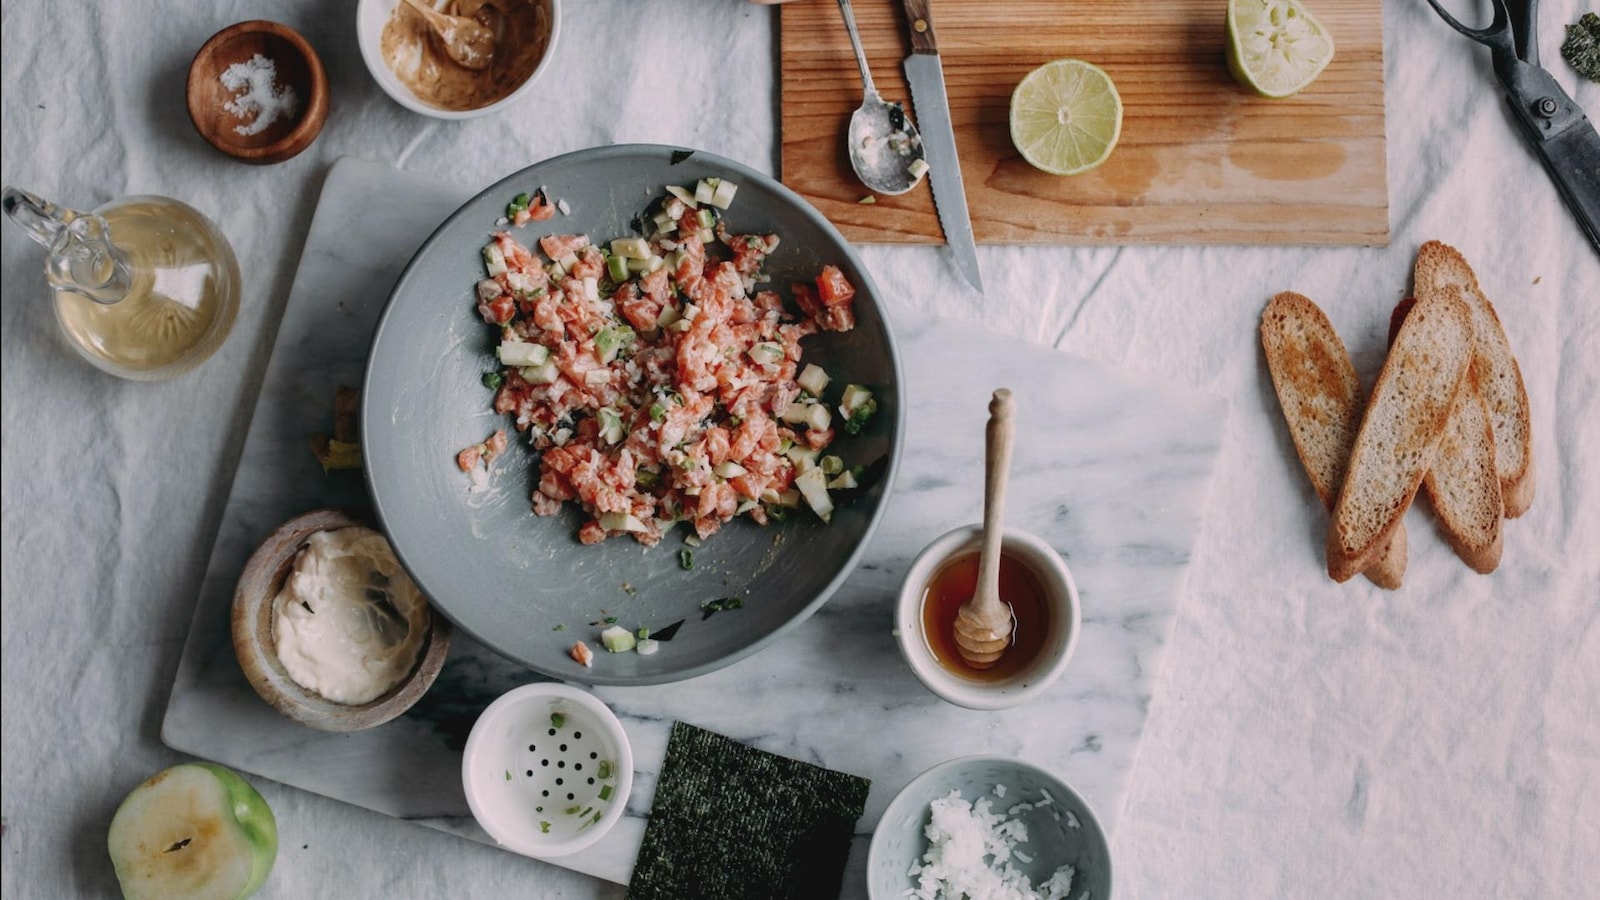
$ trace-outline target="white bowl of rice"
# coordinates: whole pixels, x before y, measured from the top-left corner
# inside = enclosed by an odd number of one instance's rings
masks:
[[[1088,803],[1064,782],[1037,766],[1011,758],[974,755],[942,763],[918,775],[895,796],[881,818],[871,841],[868,864],[868,893],[872,900],[1032,900],[1108,900],[1112,895],[1112,863],[1106,838]]]

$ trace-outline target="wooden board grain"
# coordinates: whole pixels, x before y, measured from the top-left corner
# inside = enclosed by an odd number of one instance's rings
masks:
[[[932,11],[974,231],[980,243],[1120,244],[1125,243],[1387,245],[1388,238],[1381,0],[1312,0],[1311,7],[1335,38],[1336,58],[1310,88],[1291,99],[1259,99],[1232,79],[1225,63],[1224,0],[935,0]],[[928,186],[866,205],[858,202],[869,193],[851,171],[844,144],[848,117],[861,101],[861,81],[836,2],[807,0],[780,7],[782,181],[812,202],[853,241],[927,243],[943,241]],[[1117,149],[1102,167],[1080,176],[1058,177],[1035,170],[1017,154],[1008,136],[1010,91],[1034,66],[1062,57],[1086,58],[1111,74],[1124,101],[1124,125]],[[900,64],[911,50],[901,0],[854,0],[854,9],[874,77],[886,99],[911,103]]]

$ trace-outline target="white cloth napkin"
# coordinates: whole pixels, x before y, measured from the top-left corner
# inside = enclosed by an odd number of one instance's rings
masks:
[[[1600,267],[1510,120],[1481,49],[1447,29],[1421,1],[1385,5],[1391,246],[1375,249],[1184,247],[980,248],[987,297],[968,292],[941,248],[867,247],[863,252],[883,292],[904,308],[928,309],[1207,389],[1231,400],[1226,445],[1115,847],[1122,897],[1586,897],[1600,877],[1600,549]],[[692,145],[776,170],[775,11],[733,0],[565,0],[562,42],[542,93],[513,112],[467,123],[441,123],[406,112],[379,92],[357,54],[352,2],[23,4],[1,6],[6,52],[0,59],[0,173],[6,181],[83,208],[132,192],[174,195],[210,214],[233,240],[246,278],[243,310],[229,343],[198,372],[157,386],[116,381],[81,363],[58,337],[40,277],[42,250],[2,224],[3,547],[0,891],[7,897],[105,896],[115,891],[104,829],[120,796],[149,774],[178,760],[156,733],[256,392],[324,172],[345,154],[479,186],[550,154],[621,140]],[[1475,576],[1453,557],[1422,508],[1410,512],[1411,560],[1404,590],[1384,594],[1361,580],[1335,586],[1322,572],[1323,514],[1294,456],[1256,344],[1257,315],[1271,293],[1294,288],[1321,303],[1369,380],[1381,361],[1389,308],[1404,294],[1416,246],[1433,237],[1461,248],[1499,309],[1532,398],[1539,493],[1529,514],[1507,525],[1504,562],[1493,576]],[[270,783],[260,783],[287,835],[262,897],[621,896],[617,887]],[[296,26],[322,54],[334,93],[326,131],[306,153],[282,165],[252,169],[210,151],[188,125],[182,92],[189,57],[218,28],[261,16]],[[1600,87],[1580,80],[1558,57],[1559,25],[1579,17],[1577,0],[1543,3],[1541,48],[1548,68],[1593,116],[1600,115]]]

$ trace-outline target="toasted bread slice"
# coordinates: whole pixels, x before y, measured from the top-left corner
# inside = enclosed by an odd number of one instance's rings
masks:
[[[1475,571],[1485,573],[1493,571],[1500,561],[1503,544],[1501,530],[1503,511],[1500,482],[1495,469],[1496,452],[1489,410],[1479,387],[1476,366],[1470,366],[1465,383],[1458,394],[1433,464],[1424,478],[1424,485],[1444,533],[1455,552]]]
[[[1500,481],[1495,470],[1495,443],[1487,406],[1479,387],[1476,366],[1469,366],[1466,382],[1458,394],[1434,462],[1422,483],[1435,511],[1440,526],[1453,549],[1470,567],[1483,574],[1497,568],[1503,545],[1501,529],[1503,510]],[[1414,300],[1402,300],[1391,317],[1391,344]]]
[[[1331,512],[1337,499],[1360,423],[1364,405],[1358,377],[1347,350],[1321,309],[1312,300],[1291,291],[1274,296],[1262,314],[1260,334],[1272,380],[1298,455],[1317,495]],[[1406,541],[1402,525],[1379,560],[1365,572],[1367,577],[1382,588],[1398,589],[1406,566]]]
[[[1451,411],[1473,358],[1472,315],[1458,288],[1451,286],[1419,299],[1404,322],[1380,372],[1351,453],[1348,469],[1335,506],[1326,544],[1329,576],[1342,583],[1372,564],[1385,549],[1432,464]]]
[[[1530,507],[1535,491],[1529,402],[1521,373],[1497,314],[1480,287],[1473,271],[1455,247],[1431,240],[1420,247],[1414,270],[1414,288],[1418,300],[1441,293],[1451,285],[1459,288],[1472,313],[1474,338],[1474,368],[1489,411],[1494,438],[1496,471],[1501,483],[1505,517],[1516,518]]]

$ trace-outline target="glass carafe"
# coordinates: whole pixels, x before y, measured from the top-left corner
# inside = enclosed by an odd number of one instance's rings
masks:
[[[91,363],[112,374],[133,380],[159,380],[173,377],[198,365],[222,345],[237,316],[241,275],[230,243],[206,216],[179,201],[159,196],[127,196],[85,213],[58,206],[28,192],[6,186],[3,196],[3,211],[48,250],[45,274],[59,325],[75,349]]]

